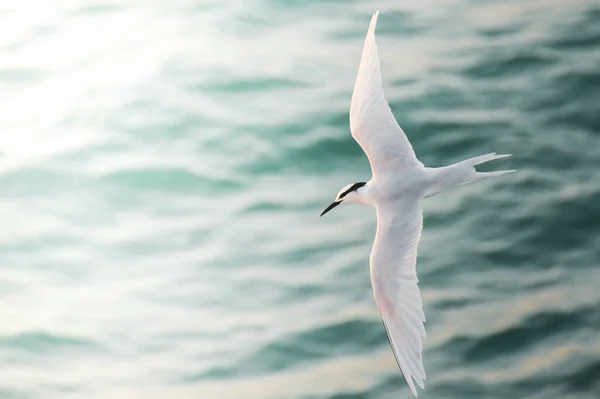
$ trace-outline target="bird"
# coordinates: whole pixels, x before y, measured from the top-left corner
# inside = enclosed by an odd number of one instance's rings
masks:
[[[351,134],[366,154],[370,164],[372,175],[369,181],[350,184],[341,189],[332,203],[322,212],[322,216],[341,204],[352,203],[372,206],[376,209],[377,227],[370,258],[370,277],[375,301],[380,313],[395,360],[413,395],[418,396],[415,383],[423,389],[426,376],[422,357],[423,341],[426,336],[424,324],[426,320],[421,299],[416,269],[417,251],[423,227],[423,213],[421,207],[421,200],[435,195],[451,187],[510,173],[516,170],[505,170],[479,173],[474,166],[490,161],[510,156],[511,154],[488,153],[443,167],[426,167],[417,158],[410,142],[394,116],[384,94],[380,64],[375,37],[375,30],[379,13],[378,9],[373,15],[368,30],[352,95],[349,118]]]

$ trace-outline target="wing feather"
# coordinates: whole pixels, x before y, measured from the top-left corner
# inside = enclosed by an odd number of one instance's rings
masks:
[[[369,159],[373,175],[385,173],[392,170],[396,173],[398,169],[423,166],[418,160],[410,143],[404,132],[395,119],[384,94],[377,46],[375,40],[375,27],[377,22],[379,11],[376,11],[372,18],[366,38],[352,97],[350,115],[350,128],[353,136],[362,148]]]
[[[426,376],[422,361],[423,339],[426,335],[424,325],[425,320],[416,271],[417,249],[422,230],[422,213],[417,200],[404,202],[398,206],[377,206],[378,227],[371,257],[371,276],[375,297],[391,347],[399,367],[413,394],[417,396],[416,384],[423,389]]]

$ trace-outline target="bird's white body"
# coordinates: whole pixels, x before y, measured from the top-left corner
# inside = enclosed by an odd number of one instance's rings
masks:
[[[335,200],[323,213],[344,202],[356,203],[375,206],[377,215],[377,230],[370,259],[370,273],[375,298],[397,363],[413,394],[417,396],[415,384],[424,387],[425,373],[421,355],[425,330],[424,326],[425,318],[419,290],[416,269],[417,249],[421,234],[423,218],[420,203],[423,198],[430,197],[449,187],[467,183],[487,177],[502,175],[513,171],[502,171],[481,173],[475,170],[475,165],[507,156],[491,153],[439,168],[427,168],[417,158],[408,139],[396,121],[384,96],[378,55],[374,32],[378,16],[378,11],[373,16],[366,39],[352,98],[350,114],[350,127],[353,136],[368,156],[372,171],[372,178],[369,182],[350,184],[341,190]]]

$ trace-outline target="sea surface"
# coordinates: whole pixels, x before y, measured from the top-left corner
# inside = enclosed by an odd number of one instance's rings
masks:
[[[484,170],[518,168],[518,173],[455,188],[424,201],[425,226],[419,250],[418,271],[427,321],[424,361],[428,376],[421,399],[600,399],[600,0],[523,0],[381,0],[219,0],[3,0],[0,4],[0,399],[384,399],[412,397],[394,361],[371,292],[368,261],[376,224],[373,208],[347,204],[319,219],[319,214],[345,184],[370,179],[369,162],[349,133],[348,110],[364,38],[373,11],[382,10],[377,31],[385,91],[393,111],[425,165],[440,166],[489,152],[512,153],[513,157],[485,165]]]

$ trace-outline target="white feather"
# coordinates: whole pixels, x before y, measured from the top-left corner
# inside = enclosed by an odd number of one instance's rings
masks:
[[[399,169],[418,165],[423,166],[418,160],[408,139],[394,117],[384,95],[378,52],[375,40],[375,32],[379,11],[376,11],[372,18],[364,45],[362,56],[352,96],[350,114],[350,128],[353,136],[365,152],[370,162],[373,175],[392,169]]]

